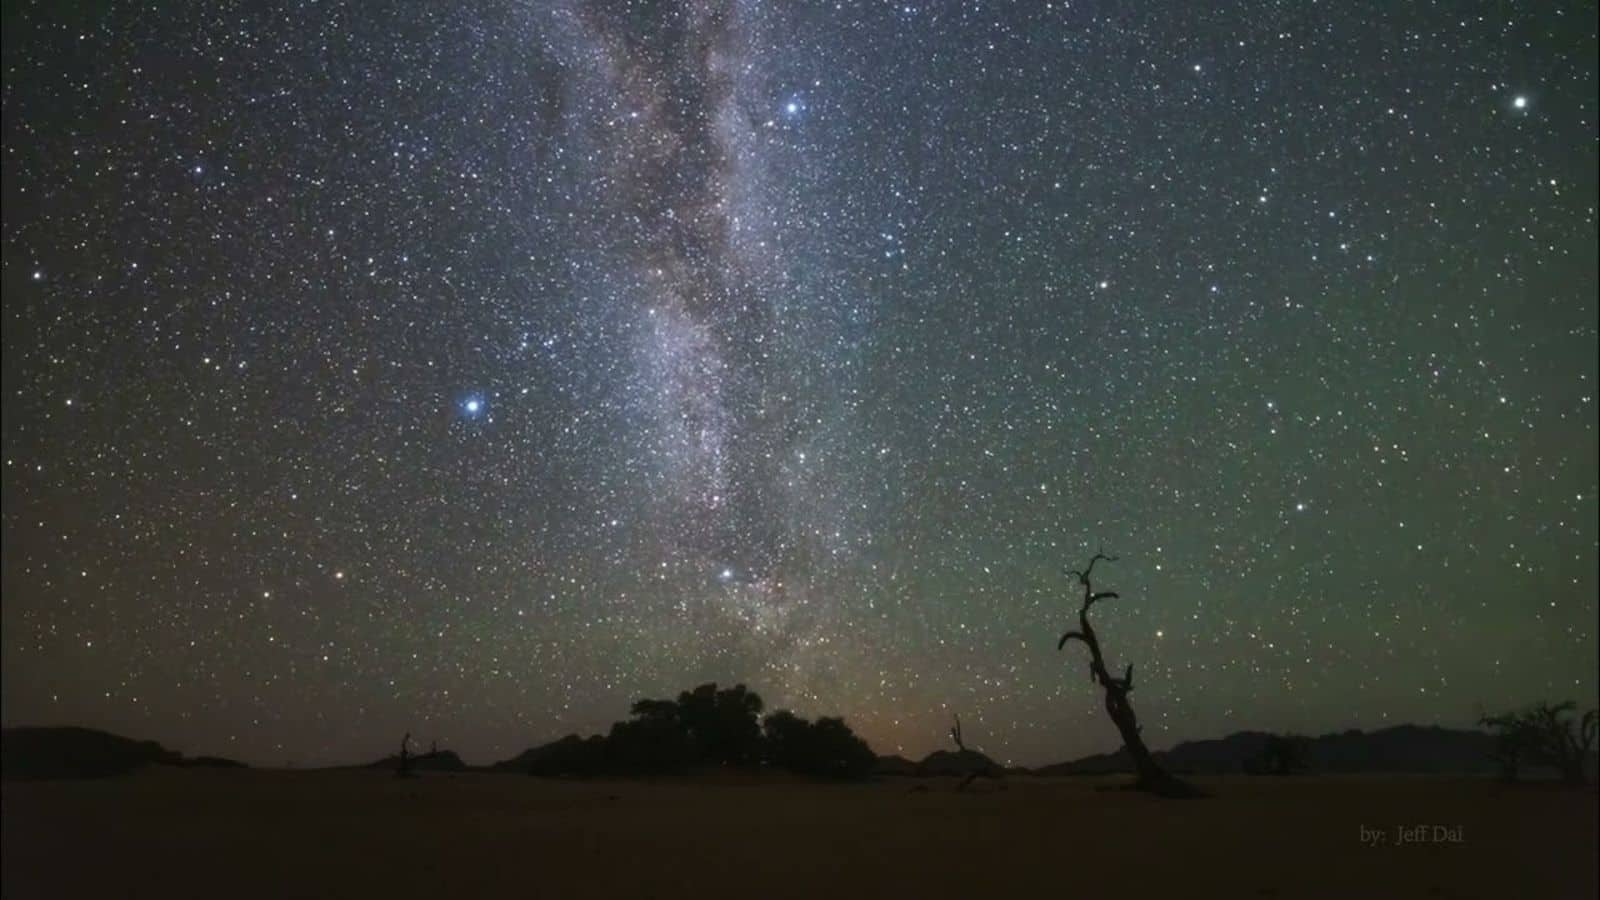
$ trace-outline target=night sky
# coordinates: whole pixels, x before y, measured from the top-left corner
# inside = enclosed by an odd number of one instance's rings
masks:
[[[960,713],[969,745],[1024,765],[1117,747],[1081,647],[1055,648],[1077,609],[1067,576],[1102,545],[1121,560],[1096,569],[1096,586],[1123,594],[1094,613],[1112,668],[1137,665],[1135,704],[1153,747],[1249,728],[1317,732],[1409,722],[1452,724],[1539,698],[1593,703],[1597,687],[1597,16],[1593,3],[941,3],[592,3],[7,4],[4,25],[3,712],[6,725],[75,723],[266,764],[352,762],[391,752],[405,730],[484,763],[574,731],[602,730],[640,696],[668,696],[702,681],[745,682],[775,708],[843,716],[881,752],[927,753]]]

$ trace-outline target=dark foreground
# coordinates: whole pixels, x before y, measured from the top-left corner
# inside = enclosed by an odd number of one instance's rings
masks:
[[[1174,802],[1096,789],[1096,779],[1013,779],[1003,792],[983,785],[959,795],[950,781],[889,780],[867,785],[822,785],[790,781],[568,782],[489,774],[439,775],[403,780],[375,772],[211,771],[156,769],[123,778],[73,782],[8,782],[3,785],[3,889],[4,898],[429,897],[822,897],[1206,897],[1593,898],[1600,894],[1595,792],[1540,786],[1508,788],[1483,780],[1355,777],[1201,779],[1212,799]],[[1400,828],[1420,826],[1420,842],[1398,845]]]

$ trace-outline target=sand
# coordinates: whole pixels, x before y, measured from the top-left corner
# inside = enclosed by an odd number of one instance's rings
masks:
[[[1593,898],[1600,894],[1596,792],[1541,785],[1506,787],[1486,780],[1386,777],[1198,778],[1216,796],[1199,801],[1168,801],[1096,788],[1116,780],[1012,778],[1004,791],[986,785],[958,794],[953,781],[900,779],[849,785],[735,777],[686,781],[567,781],[478,773],[398,779],[380,772],[153,770],[122,778],[74,782],[7,782],[2,786],[4,898],[430,897],[584,898],[589,897],[1062,898],[1220,897]],[[1420,826],[1419,842],[1399,843],[1401,827]]]

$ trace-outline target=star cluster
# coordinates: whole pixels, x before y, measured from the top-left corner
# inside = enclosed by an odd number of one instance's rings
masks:
[[[8,7],[4,31],[4,720],[86,724],[266,763],[370,758],[409,730],[482,762],[621,717],[630,701],[710,681],[747,683],[775,707],[844,715],[881,752],[923,753],[940,745],[952,710],[995,757],[1038,764],[1113,746],[1083,660],[1054,647],[1075,609],[1063,570],[1104,546],[1121,557],[1100,576],[1123,597],[1095,611],[1113,665],[1138,665],[1136,703],[1154,746],[1247,728],[1316,731],[1408,721],[1464,724],[1482,708],[1596,694],[1597,492],[1596,21],[1592,5],[1300,4],[575,2],[470,4],[292,3]]]

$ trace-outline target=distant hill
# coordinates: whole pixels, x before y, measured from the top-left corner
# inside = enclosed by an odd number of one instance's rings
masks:
[[[970,750],[961,751],[939,750],[931,753],[919,761],[913,761],[897,755],[879,756],[872,774],[880,776],[923,777],[965,776],[977,769],[997,769],[1009,774],[1029,774],[1026,769],[1000,767],[984,754]]]
[[[154,763],[177,764],[182,763],[182,755],[153,741],[139,741],[97,730],[73,727],[51,727],[47,728],[11,728],[0,731],[0,774],[7,778],[89,778],[121,775]]]
[[[545,775],[581,773],[593,768],[595,761],[602,752],[603,740],[597,736],[583,738],[575,734],[571,734],[557,740],[525,750],[513,758],[495,763],[490,766],[490,770]]]
[[[0,775],[15,779],[60,779],[105,777],[126,774],[148,765],[156,764],[190,768],[249,768],[245,763],[212,755],[186,758],[154,741],[140,741],[93,729],[74,727],[20,727],[0,730]]]
[[[1132,763],[1125,751],[1119,749],[1114,753],[1095,754],[1075,760],[1033,768],[1033,775],[1044,776],[1068,776],[1113,774],[1133,771]],[[1158,753],[1158,759],[1163,755]]]
[[[1421,774],[1496,774],[1492,736],[1484,732],[1428,726],[1401,725],[1370,732],[1351,730],[1308,739],[1306,758],[1310,772]],[[153,764],[198,768],[248,768],[235,760],[206,756],[188,758],[153,741],[140,741],[97,730],[74,727],[25,728],[0,729],[0,773],[7,779],[104,777],[125,774]],[[1258,762],[1271,734],[1244,730],[1216,739],[1183,742],[1153,756],[1171,771],[1182,774],[1224,774],[1249,772]],[[488,770],[529,774],[596,774],[603,738],[569,735],[489,766]],[[975,759],[965,759],[957,751],[939,750],[916,762],[894,755],[877,757],[873,774],[885,776],[965,776],[976,761],[989,762],[988,758],[969,750]],[[1120,750],[1033,769],[1031,774],[1045,776],[1121,774],[1134,771],[1125,751]],[[472,771],[454,751],[412,756],[411,765],[415,771],[456,772]],[[397,770],[398,756],[388,756],[361,768]],[[1007,774],[1028,774],[1028,770],[1011,768]]]
[[[916,765],[916,775],[924,777],[957,776],[966,776],[977,768],[998,769],[999,767],[987,756],[977,751],[971,750],[954,751],[940,750],[931,753]]]
[[[1494,738],[1485,732],[1428,726],[1402,725],[1371,732],[1352,730],[1309,739],[1307,759],[1311,771],[1346,773],[1488,774],[1497,771],[1491,756]],[[1174,772],[1189,774],[1245,773],[1261,756],[1270,734],[1246,730],[1218,739],[1183,742],[1166,751],[1153,754],[1160,763]],[[1036,775],[1092,775],[1133,772],[1133,766],[1125,751],[1119,749],[1114,753],[1094,755],[1033,770]]]
[[[469,768],[454,751],[443,750],[435,752],[414,754],[410,757],[409,766],[414,771],[458,772],[465,771]],[[400,759],[398,755],[392,755],[365,765],[366,769],[379,769],[398,770]]]
[[[201,756],[190,758],[183,758],[175,764],[187,768],[214,768],[243,769],[250,768],[247,764],[233,759],[211,756]]]
[[[882,776],[913,776],[917,774],[917,763],[897,755],[878,756],[873,773]]]

